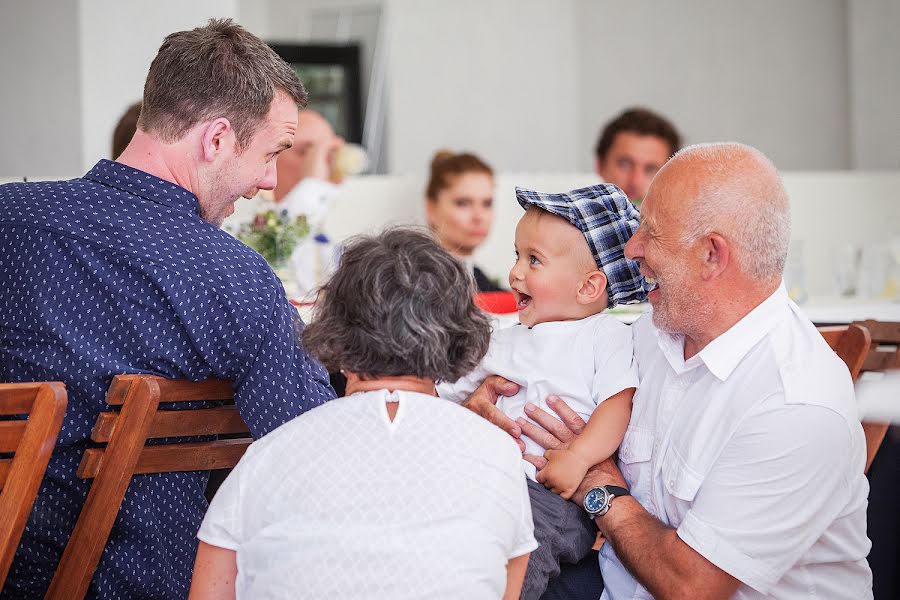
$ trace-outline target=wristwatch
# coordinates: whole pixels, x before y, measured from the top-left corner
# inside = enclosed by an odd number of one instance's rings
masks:
[[[601,516],[607,513],[614,497],[627,496],[631,495],[629,489],[617,486],[609,485],[591,488],[586,494],[583,501],[583,506],[587,513],[593,518]]]

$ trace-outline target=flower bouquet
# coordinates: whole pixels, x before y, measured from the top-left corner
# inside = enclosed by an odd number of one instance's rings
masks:
[[[243,243],[257,251],[270,265],[285,287],[287,293],[290,294],[293,283],[293,277],[288,260],[299,242],[309,234],[310,228],[304,215],[292,219],[285,209],[279,212],[272,208],[257,214],[251,222],[241,225],[237,232],[236,237]]]

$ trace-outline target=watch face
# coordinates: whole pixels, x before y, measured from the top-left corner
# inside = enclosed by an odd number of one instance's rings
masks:
[[[584,499],[584,508],[590,513],[596,513],[603,509],[608,500],[608,494],[604,488],[594,488],[589,490]]]

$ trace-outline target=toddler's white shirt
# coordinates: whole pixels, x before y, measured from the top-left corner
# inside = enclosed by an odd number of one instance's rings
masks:
[[[500,398],[496,406],[510,418],[526,417],[523,407],[528,401],[555,415],[547,405],[546,398],[551,395],[559,396],[586,421],[601,402],[621,391],[638,385],[637,371],[633,359],[632,333],[629,327],[608,314],[601,313],[580,320],[541,323],[530,329],[520,324],[494,332],[488,353],[476,369],[456,382],[439,384],[438,391],[441,397],[457,402],[464,402],[488,375],[499,375],[520,385],[520,391],[513,396]],[[527,454],[543,455],[544,449],[528,438],[523,437]],[[535,480],[535,467],[523,459],[526,475]]]

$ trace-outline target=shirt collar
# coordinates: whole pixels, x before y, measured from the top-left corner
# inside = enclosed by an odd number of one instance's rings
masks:
[[[672,334],[656,329],[659,347],[675,372],[680,374],[696,367],[702,362],[712,374],[720,380],[724,382],[754,346],[769,333],[779,320],[778,313],[788,306],[789,300],[783,281],[776,291],[724,333],[720,335],[701,350],[697,355],[686,361],[684,359],[684,336],[680,334]]]
[[[193,193],[182,187],[170,182],[118,162],[102,159],[83,177],[93,181],[171,208],[199,215],[199,203],[197,198]]]
[[[724,381],[757,343],[767,335],[779,320],[778,314],[788,306],[789,298],[783,282],[775,292],[724,333],[717,337],[698,353],[698,357],[717,378]]]

